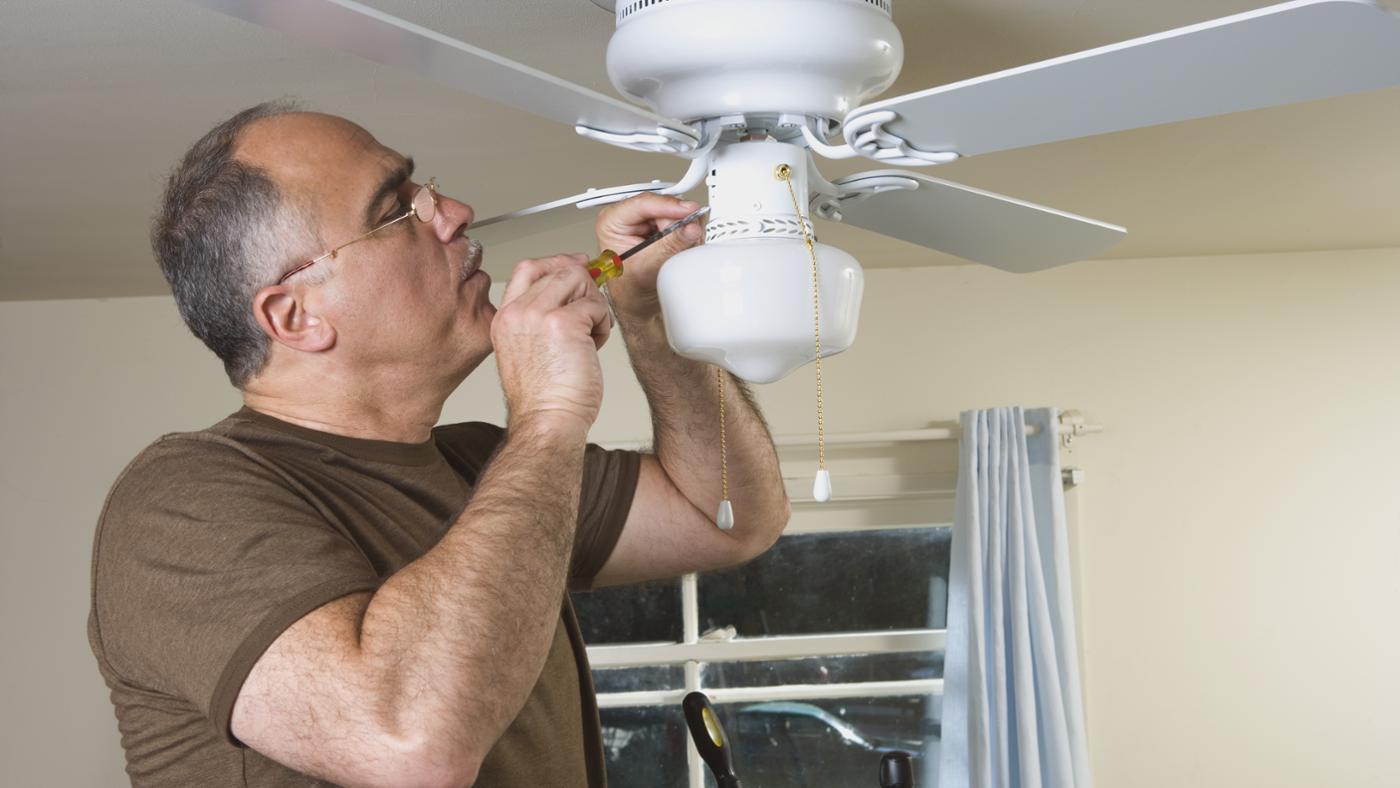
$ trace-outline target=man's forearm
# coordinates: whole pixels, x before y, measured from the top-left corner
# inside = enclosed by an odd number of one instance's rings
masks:
[[[660,315],[649,319],[623,318],[621,327],[634,371],[650,403],[656,456],[674,485],[694,505],[713,519],[721,499],[721,467],[719,425],[719,401],[715,367],[676,355],[669,347]],[[771,437],[759,411],[743,384],[725,371],[725,425],[730,498],[736,515],[733,536],[765,545],[776,539],[788,517],[788,503]]]
[[[391,577],[372,598],[364,616],[360,646],[367,673],[384,683],[374,691],[384,705],[395,711],[397,730],[434,738],[436,749],[453,757],[466,752],[478,762],[517,715],[539,677],[558,626],[576,525],[586,436],[575,425],[514,424],[483,475],[468,506],[435,547]]]

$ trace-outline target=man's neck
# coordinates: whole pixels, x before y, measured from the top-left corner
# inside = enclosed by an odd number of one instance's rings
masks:
[[[387,387],[361,386],[350,388],[337,381],[323,381],[318,385],[279,385],[265,381],[250,386],[243,391],[244,404],[251,409],[286,422],[311,429],[354,438],[419,444],[428,439],[439,418],[447,396],[454,387],[400,384]],[[392,388],[394,395],[381,394]]]

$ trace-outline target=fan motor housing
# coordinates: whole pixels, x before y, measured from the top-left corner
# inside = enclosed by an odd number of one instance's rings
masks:
[[[890,16],[890,0],[618,0],[617,27],[607,50],[607,70],[612,83],[621,93],[649,105],[659,114],[688,122],[745,113],[792,113],[839,121],[854,107],[886,90],[897,77],[903,61],[903,41]]]

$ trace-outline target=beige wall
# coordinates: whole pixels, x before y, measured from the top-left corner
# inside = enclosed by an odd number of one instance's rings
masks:
[[[1400,784],[1400,761],[1392,756],[1400,723],[1400,677],[1392,666],[1400,649],[1400,497],[1395,496],[1400,438],[1400,250],[1086,264],[1021,278],[975,267],[871,272],[858,346],[827,365],[828,419],[832,431],[903,428],[954,417],[961,409],[1006,404],[1076,406],[1110,431],[1082,441],[1071,461],[1087,470],[1087,483],[1074,494],[1083,513],[1076,556],[1092,758],[1099,786],[1388,786]],[[237,405],[212,358],[184,333],[167,298],[0,304],[0,517],[0,628],[6,645],[0,655],[0,783],[19,785],[110,785],[121,780],[114,722],[83,635],[91,529],[105,490],[127,459],[159,432],[204,426]],[[609,392],[595,439],[639,438],[646,427],[640,394],[629,378],[619,343],[606,350]],[[810,375],[805,371],[760,392],[778,433],[810,429]],[[489,373],[469,383],[449,405],[447,419],[498,418],[503,410]]]

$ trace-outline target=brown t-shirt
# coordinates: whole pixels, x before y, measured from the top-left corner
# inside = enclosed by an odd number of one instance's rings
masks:
[[[245,408],[205,431],[165,436],[142,452],[116,480],[98,524],[94,546],[89,639],[115,708],[129,775],[135,786],[305,786],[326,784],[284,767],[236,741],[230,730],[231,710],[245,678],[262,653],[289,625],[325,603],[351,593],[375,590],[383,580],[433,547],[464,508],[480,473],[503,434],[501,428],[476,422],[440,427],[421,445],[362,440],[297,427]],[[567,596],[543,673],[522,710],[485,759],[478,786],[602,786],[605,782],[600,729],[583,641]],[[572,587],[586,587],[612,552],[631,504],[639,468],[639,455],[589,447],[586,456],[577,536],[569,575]]]

